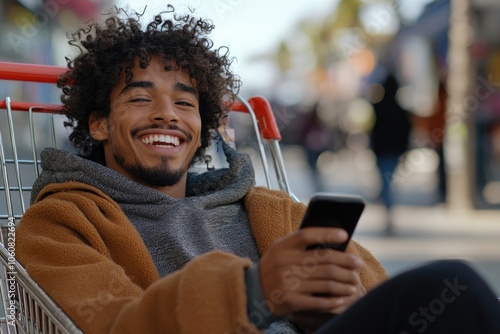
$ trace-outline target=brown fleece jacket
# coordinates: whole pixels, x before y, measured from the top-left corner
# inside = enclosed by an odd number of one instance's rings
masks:
[[[103,333],[260,333],[247,319],[244,269],[251,265],[250,260],[217,251],[210,252],[193,260],[180,270],[161,279],[143,241],[115,201],[95,188],[76,181],[46,186],[21,220],[17,232],[17,257],[34,279],[75,322],[86,333],[98,334]],[[244,199],[253,233],[262,254],[274,240],[290,233],[296,229],[305,211],[305,205],[294,202],[284,193],[258,187],[251,190]],[[386,278],[385,271],[372,255],[355,242],[351,242],[348,251],[360,255],[366,263],[361,273],[362,281],[369,290]]]

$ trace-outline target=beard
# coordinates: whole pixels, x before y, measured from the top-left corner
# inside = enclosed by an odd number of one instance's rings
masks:
[[[186,171],[181,168],[177,170],[171,170],[168,165],[168,160],[166,157],[162,157],[160,167],[145,167],[139,162],[136,164],[130,164],[126,163],[124,157],[120,153],[113,150],[113,156],[116,162],[132,175],[135,179],[143,181],[147,185],[158,187],[172,186],[178,183]]]
[[[162,157],[158,167],[145,167],[139,160],[135,163],[127,163],[122,153],[113,143],[113,139],[109,138],[109,144],[111,147],[112,153],[115,160],[121,167],[132,175],[135,180],[140,180],[144,184],[156,187],[172,186],[178,183],[189,167],[172,170],[169,165],[168,157]],[[188,132],[180,128],[176,125],[169,124],[166,128],[180,131],[185,134],[187,143],[192,142],[192,135]],[[136,128],[131,131],[131,136],[134,137],[140,130],[160,128],[164,128],[157,124],[153,124],[146,127],[140,128]],[[112,129],[110,124],[108,122],[108,132],[111,133]]]

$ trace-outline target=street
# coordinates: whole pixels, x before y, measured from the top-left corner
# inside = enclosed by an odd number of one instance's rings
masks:
[[[496,294],[500,297],[500,212],[493,210],[484,210],[450,209],[444,204],[431,204],[435,195],[431,186],[433,174],[426,172],[417,172],[402,185],[397,193],[400,197],[394,209],[392,217],[394,233],[391,237],[385,234],[387,217],[385,209],[375,195],[377,183],[375,171],[367,167],[367,162],[361,169],[354,167],[354,160],[347,153],[341,161],[333,159],[329,173],[330,180],[321,179],[322,191],[346,193],[360,193],[367,197],[368,205],[359,222],[353,238],[370,250],[391,275],[429,261],[441,259],[462,259],[468,261],[488,282]],[[281,147],[291,190],[305,204],[316,190],[314,178],[303,158],[300,148],[294,147]],[[264,177],[259,162],[255,163],[258,183],[264,184]]]

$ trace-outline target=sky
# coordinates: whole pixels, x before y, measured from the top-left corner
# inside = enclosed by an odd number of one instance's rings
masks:
[[[292,38],[293,29],[300,20],[315,18],[322,19],[326,13],[331,12],[336,7],[338,0],[293,1],[287,0],[172,0],[168,1],[148,0],[116,0],[115,4],[120,7],[127,5],[140,12],[147,6],[145,18],[149,19],[154,14],[164,9],[169,2],[180,12],[188,12],[190,7],[195,9],[195,15],[213,20],[215,28],[211,36],[216,46],[229,46],[230,54],[236,58],[233,68],[235,73],[239,74],[243,82],[243,88],[247,87],[252,88],[267,87],[272,84],[274,68],[269,63],[250,61],[254,56],[272,53],[277,47],[280,40]],[[404,3],[400,6],[408,17],[415,17],[421,9],[429,0],[400,0]]]
[[[331,10],[336,4],[337,0],[320,0],[308,1],[307,5],[301,1],[265,0],[174,0],[163,3],[170,3],[181,12],[188,12],[187,2],[195,11],[195,15],[213,20],[215,27],[211,36],[216,46],[229,46],[230,54],[237,59],[233,64],[233,70],[242,77],[243,87],[256,87],[268,85],[273,75],[265,75],[274,69],[262,62],[257,63],[250,60],[253,56],[268,53],[275,49],[279,40],[285,37],[296,23],[302,19],[314,16],[321,17],[321,13]],[[132,9],[141,10],[147,5],[147,13],[153,14],[159,12],[165,6],[159,6],[157,0],[119,0],[115,2],[118,6],[129,5]]]

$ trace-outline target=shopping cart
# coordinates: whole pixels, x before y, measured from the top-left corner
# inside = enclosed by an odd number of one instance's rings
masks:
[[[0,289],[2,301],[0,308],[0,333],[82,333],[71,320],[31,278],[22,266],[15,258],[15,226],[29,205],[29,198],[32,184],[40,172],[40,151],[47,146],[57,147],[64,146],[60,139],[65,137],[61,105],[14,101],[8,97],[0,101],[0,169],[1,173],[0,196],[5,198],[5,207],[0,206],[0,219],[1,235],[0,242],[1,280]],[[281,136],[270,104],[264,97],[253,97],[248,100],[240,97],[232,106],[231,110],[246,113],[250,116],[267,187],[283,190],[296,199],[289,187],[279,143]],[[62,67],[4,62],[0,62],[0,80],[11,80],[53,84],[57,82],[57,77],[67,69]],[[224,123],[219,130],[220,137],[227,140],[230,129]],[[271,177],[270,162],[275,170],[275,178]],[[268,155],[272,156],[268,163]]]

